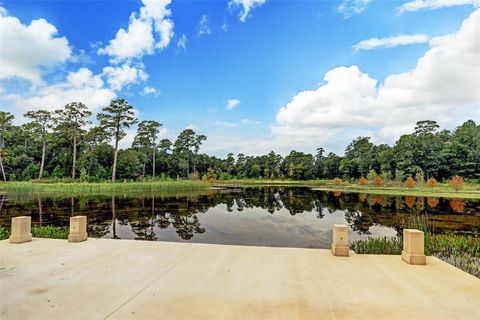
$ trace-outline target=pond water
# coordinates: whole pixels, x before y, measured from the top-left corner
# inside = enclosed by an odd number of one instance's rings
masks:
[[[22,215],[31,215],[34,225],[68,226],[69,217],[73,215],[86,215],[88,219],[88,234],[92,237],[227,244],[315,248],[326,248],[330,247],[332,227],[334,223],[346,223],[350,229],[350,239],[364,239],[371,236],[394,236],[401,233],[404,228],[419,220],[437,233],[476,234],[480,233],[480,200],[472,200],[402,196],[369,195],[356,193],[326,192],[303,187],[261,187],[236,190],[209,190],[190,192],[133,195],[125,194],[65,197],[54,195],[30,194],[12,194],[0,195],[0,225],[10,228],[10,218]]]

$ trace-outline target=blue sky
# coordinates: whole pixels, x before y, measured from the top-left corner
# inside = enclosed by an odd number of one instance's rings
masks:
[[[125,97],[139,112],[139,120],[154,119],[164,123],[163,136],[173,139],[187,126],[209,137],[203,150],[222,157],[230,151],[260,154],[273,150],[284,153],[292,149],[312,152],[319,146],[341,154],[347,144],[358,135],[370,135],[375,142],[390,143],[413,128],[416,121],[428,117],[451,129],[468,119],[480,120],[479,15],[478,0],[384,1],[355,0],[343,1],[174,1],[149,1],[1,1],[0,54],[4,64],[0,66],[0,108],[14,113],[22,123],[21,115],[28,109],[60,107],[68,102],[80,99],[96,112],[113,97]],[[133,128],[122,144],[127,147],[135,133]],[[144,28],[137,36],[128,28],[134,25]]]

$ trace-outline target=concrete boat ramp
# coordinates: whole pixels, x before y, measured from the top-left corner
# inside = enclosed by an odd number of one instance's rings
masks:
[[[399,256],[357,255],[351,252],[350,257],[334,257],[329,250],[215,245],[99,239],[92,239],[79,243],[70,243],[65,240],[35,239],[31,242],[11,245],[8,240],[0,242],[0,319],[480,319],[480,280],[433,257],[427,257],[427,266],[407,265]]]

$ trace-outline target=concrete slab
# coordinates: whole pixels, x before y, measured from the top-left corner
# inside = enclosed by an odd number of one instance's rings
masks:
[[[94,239],[79,243],[69,243],[65,240],[35,239],[31,242],[14,246],[7,241],[0,241],[0,319],[7,319],[155,319],[406,319],[480,319],[480,280],[433,257],[427,257],[427,266],[411,266],[402,261],[400,256],[357,255],[352,252],[350,257],[334,257],[329,250],[235,246],[118,240]]]

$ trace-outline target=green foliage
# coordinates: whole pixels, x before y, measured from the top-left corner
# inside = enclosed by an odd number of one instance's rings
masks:
[[[0,226],[0,240],[4,240],[9,238],[10,233],[8,229],[2,226]]]
[[[43,238],[62,239],[67,239],[68,237],[69,232],[69,228],[67,227],[45,226],[33,226],[31,231],[33,237]]]
[[[0,111],[0,164],[5,168],[0,174],[0,179],[13,180],[30,180],[42,175],[57,180],[77,176],[85,169],[82,181],[104,181],[110,177],[136,180],[159,176],[174,178],[204,177],[210,167],[218,179],[279,179],[306,180],[321,179],[330,180],[340,176],[344,181],[357,181],[362,175],[372,182],[379,172],[386,186],[399,186],[410,176],[414,177],[422,188],[424,180],[434,177],[440,181],[445,181],[458,174],[471,183],[480,181],[480,126],[470,119],[453,131],[440,130],[435,121],[419,121],[412,133],[403,135],[391,146],[384,144],[374,145],[368,137],[358,137],[345,148],[345,156],[339,156],[331,152],[327,154],[320,146],[314,155],[294,150],[284,157],[272,151],[265,155],[253,156],[229,153],[224,159],[200,153],[200,148],[207,136],[197,134],[191,129],[183,130],[174,142],[164,138],[157,143],[161,123],[151,120],[141,121],[131,148],[118,151],[118,142],[125,136],[126,132],[136,121],[134,109],[125,99],[116,99],[97,116],[100,125],[87,130],[90,113],[82,103],[70,103],[61,110],[54,112],[55,127],[48,111],[33,111],[25,114],[33,121],[20,126],[13,125],[13,115]]]
[[[69,227],[45,226],[32,226],[31,232],[33,237],[43,238],[62,239],[67,239],[69,232]],[[8,239],[10,235],[10,231],[7,228],[0,226],[0,240]]]

